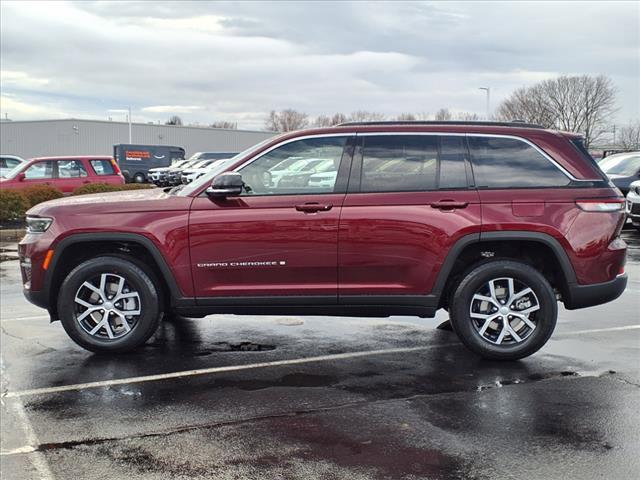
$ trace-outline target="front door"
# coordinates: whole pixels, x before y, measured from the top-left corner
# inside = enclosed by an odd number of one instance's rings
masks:
[[[337,256],[338,226],[342,204],[344,199],[352,149],[346,147],[349,136],[325,136],[305,138],[286,142],[266,151],[236,170],[242,174],[245,185],[243,192],[239,197],[212,200],[203,194],[193,201],[190,217],[190,246],[194,288],[199,303],[205,304],[223,297],[275,297],[268,300],[276,303],[279,296],[298,296],[300,303],[305,303],[305,296],[314,296],[316,302],[337,303]],[[318,184],[309,181],[315,173],[318,160],[326,167],[329,163],[335,174],[332,181]],[[296,169],[290,171],[282,165],[295,165]],[[308,168],[301,167],[299,162],[308,162]],[[297,300],[288,298],[288,304]],[[276,177],[274,167],[278,168]]]
[[[472,186],[464,135],[374,134],[359,134],[349,187],[341,215],[339,241],[339,289],[340,303],[349,304],[356,303],[422,305],[430,303],[426,296],[432,292],[438,273],[451,246],[463,236],[481,231],[481,214],[478,193]]]

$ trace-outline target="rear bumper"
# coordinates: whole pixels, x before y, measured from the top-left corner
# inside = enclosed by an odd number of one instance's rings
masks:
[[[567,309],[571,310],[589,307],[606,303],[616,299],[623,293],[626,287],[628,278],[626,273],[617,276],[614,280],[607,282],[589,285],[576,285],[578,284],[569,285],[567,294],[564,300],[564,304]]]

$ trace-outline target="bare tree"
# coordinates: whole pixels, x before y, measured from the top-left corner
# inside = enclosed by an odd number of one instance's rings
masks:
[[[415,114],[411,113],[402,113],[397,116],[396,120],[399,121],[415,121],[417,120],[417,116]]]
[[[180,126],[183,125],[182,119],[178,116],[176,115],[172,115],[165,123],[165,125],[176,125]]]
[[[497,108],[496,117],[503,120],[523,120],[550,128],[556,128],[584,134],[586,147],[599,139],[606,130],[605,123],[614,110],[615,104],[616,89],[609,78],[603,75],[595,77],[584,75],[580,76],[562,76],[555,79],[546,80],[530,87],[518,89]]]
[[[636,120],[635,122],[631,122],[627,125],[623,127],[619,130],[619,135],[617,139],[617,143],[625,150],[640,150],[640,121]]]
[[[341,113],[337,113],[332,116],[331,120],[331,124],[333,125],[337,125],[348,122],[349,120],[346,115],[345,115]]]
[[[237,122],[222,121],[218,121],[210,124],[211,129],[212,128],[225,129],[229,129],[236,130],[237,128]]]
[[[436,112],[435,116],[435,120],[438,121],[445,121],[452,120],[453,116],[449,110],[445,108],[441,108]]]
[[[474,121],[479,121],[482,119],[481,118],[478,114],[469,112],[460,112],[455,115],[456,120],[473,122]]]
[[[358,122],[377,121],[381,121],[385,119],[385,115],[381,113],[359,110],[361,111],[356,111],[351,113],[348,117],[348,121]]]
[[[317,117],[316,118],[312,125],[315,127],[323,128],[325,127],[329,127],[333,126],[332,120],[329,116],[325,115],[321,115]]]
[[[265,126],[266,130],[280,132],[287,132],[304,128],[308,125],[308,114],[291,109],[286,109],[279,112],[272,110],[265,121]]]

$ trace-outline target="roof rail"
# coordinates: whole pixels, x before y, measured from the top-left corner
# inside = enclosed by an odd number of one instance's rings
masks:
[[[509,122],[487,121],[407,121],[402,120],[398,121],[362,121],[344,122],[335,126],[376,126],[399,125],[456,125],[479,126],[500,126],[509,127],[536,128],[542,129],[547,128],[541,125],[527,123],[521,120],[516,120]]]

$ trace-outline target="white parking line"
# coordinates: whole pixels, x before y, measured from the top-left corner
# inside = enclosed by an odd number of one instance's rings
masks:
[[[395,348],[345,353],[267,362],[189,370],[159,374],[84,383],[6,392],[2,397],[7,398],[17,398],[21,397],[81,390],[92,388],[107,387],[118,385],[148,382],[228,372],[249,370],[272,367],[304,364],[348,359],[379,355],[423,351],[439,348],[463,346],[460,342],[418,347]],[[562,335],[574,335],[633,330],[640,329],[640,324],[626,326],[597,329],[580,330],[571,332],[563,332]]]
[[[2,452],[2,456],[20,453],[28,453],[30,460],[38,474],[39,480],[53,480],[54,476],[50,469],[46,459],[42,452],[35,450],[39,443],[38,439],[27,416],[21,401],[18,400],[12,405],[18,419],[24,431],[27,446],[12,450]]]
[[[12,322],[24,321],[39,320],[48,319],[51,317],[48,315],[40,315],[36,316],[14,317],[6,318],[0,317],[0,321],[1,323]]]
[[[630,330],[640,329],[640,325],[627,325],[629,326],[612,327],[608,328],[596,329],[581,330],[569,332],[557,333],[560,335],[569,335],[582,334],[595,333],[610,332]]]
[[[92,382],[9,392],[3,394],[4,398],[13,398],[36,395],[82,390],[90,388],[105,387],[117,385],[148,382],[226,372],[249,370],[270,367],[304,364],[318,362],[339,360],[387,354],[415,352],[438,348],[462,346],[458,342],[452,343],[418,347],[397,348],[326,355],[319,356],[240,365],[235,365],[183,371],[160,374]]]

